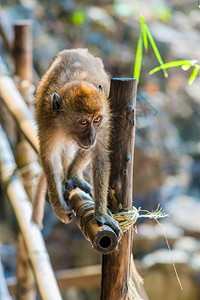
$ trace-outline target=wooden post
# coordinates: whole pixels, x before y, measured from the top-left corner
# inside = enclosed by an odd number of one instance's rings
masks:
[[[20,80],[28,80],[31,84],[33,80],[33,76],[32,55],[32,21],[30,20],[23,20],[16,22],[14,25],[14,29],[15,37],[14,35],[13,55],[15,63],[15,72],[20,78]]]
[[[32,55],[32,22],[29,20],[22,20],[24,21],[19,21],[14,24],[14,35],[13,54],[15,65],[15,73],[19,78],[20,83],[26,80],[27,82],[25,91],[26,89],[27,91],[32,83],[33,78]],[[32,300],[36,299],[36,293],[35,282],[31,266],[30,265],[23,239],[20,230],[18,236],[17,269],[17,299],[23,300]],[[30,164],[31,161],[37,160],[37,156],[34,151],[25,139],[21,137],[21,133],[19,136],[20,138],[18,142],[17,146],[15,150],[15,159],[17,164],[20,169]],[[34,175],[31,169],[25,174],[23,174],[22,178],[24,186],[29,197],[31,200],[32,192],[32,185],[26,183],[29,182],[33,182]]]
[[[135,115],[136,93],[137,86],[136,79],[114,79],[111,80],[110,99],[111,111],[113,115],[113,119],[112,126],[113,130],[111,138],[111,165],[110,188],[110,192],[109,207],[113,213],[129,210],[132,206],[132,186],[133,164],[134,143],[135,133]],[[132,248],[132,228],[124,233],[118,245],[112,253],[103,255],[102,268],[101,300],[114,300],[112,299],[123,300],[128,299],[128,286],[130,270],[129,271]]]

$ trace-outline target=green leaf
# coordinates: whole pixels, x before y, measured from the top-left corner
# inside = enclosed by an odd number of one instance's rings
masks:
[[[72,16],[72,20],[75,25],[80,26],[84,24],[86,20],[86,17],[85,12],[81,11],[75,11]]]
[[[164,66],[165,69],[179,66],[189,65],[191,66],[194,61],[190,60],[181,60],[179,61],[175,61],[163,64],[164,65],[155,68],[150,71],[149,74],[151,75],[160,70],[163,69]]]
[[[189,85],[191,85],[193,83],[197,76],[199,71],[199,67],[195,66],[191,75],[189,79],[189,83],[188,81]]]
[[[189,70],[191,67],[191,65],[189,64],[185,64],[180,67],[185,71]]]
[[[144,19],[142,15],[140,15],[141,26],[142,28],[143,40],[145,51],[148,52],[148,41],[146,31],[145,24],[146,26]]]
[[[163,71],[165,77],[167,78],[168,76],[168,74],[164,66],[164,64],[159,52],[159,51],[151,34],[147,25],[145,23],[145,26],[146,32],[152,47],[157,58],[159,63],[160,63],[161,67],[161,68]]]
[[[137,47],[135,60],[134,73],[133,77],[137,79],[137,84],[139,84],[140,73],[141,71],[142,59],[143,47],[142,43],[143,44],[142,34],[141,32],[138,40],[138,42]]]

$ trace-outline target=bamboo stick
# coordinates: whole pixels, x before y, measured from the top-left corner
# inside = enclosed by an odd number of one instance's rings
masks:
[[[7,54],[10,54],[12,57],[14,53],[13,53],[11,44],[13,44],[8,38],[7,33],[5,29],[5,27],[4,29],[1,23],[0,26],[0,34],[2,38],[3,42],[4,45],[6,50],[7,50]],[[33,78],[33,82],[35,85],[39,85],[38,84],[40,80],[40,78],[37,72],[33,66],[32,64],[33,74],[32,73]],[[27,20],[27,21],[31,22],[28,20]]]
[[[16,170],[16,165],[8,142],[5,134],[0,125],[0,164],[1,166],[0,171],[1,179],[6,189],[7,194],[15,213],[24,241],[30,262],[32,266],[33,270],[40,294],[42,299],[47,300],[58,300],[62,299],[55,279],[48,255],[40,230],[36,224],[31,223],[32,207],[31,203],[29,201],[23,186],[20,181],[17,175]]]
[[[33,272],[30,264],[29,261],[22,234],[19,230],[17,238],[17,263],[16,270],[17,280],[16,299],[21,300],[32,300],[36,299],[36,287]]]
[[[37,153],[39,149],[39,144],[37,136],[37,131],[34,119],[32,114],[28,108],[19,92],[16,87],[15,84],[12,79],[8,76],[0,73],[0,98],[1,96],[3,102],[6,106],[9,112],[10,112],[14,119],[21,132]]]
[[[21,20],[14,23],[14,37],[13,54],[15,65],[15,72],[20,78],[20,80],[26,80],[32,83],[33,79],[33,75],[32,54],[32,21],[30,20]]]
[[[76,216],[77,225],[80,229],[85,237],[89,240],[94,248],[99,252],[103,254],[109,253],[113,251],[116,246],[118,242],[117,237],[115,233],[110,227],[106,225],[100,226],[97,223],[94,219],[94,202],[90,195],[84,192],[77,188],[77,189],[71,191],[69,201],[69,205],[73,207],[73,211]]]
[[[111,165],[110,188],[110,197],[109,202],[111,211],[115,213],[130,209],[132,206],[132,186],[133,164],[134,141],[135,131],[135,119],[136,89],[137,87],[135,79],[112,79],[111,82],[110,97],[111,109],[113,116],[113,126],[114,131],[111,137]],[[129,294],[128,289],[129,279],[130,257],[132,249],[132,227],[124,233],[118,245],[113,252],[107,255],[103,255],[102,268],[102,274],[101,297],[102,300],[111,300],[115,299],[122,300],[128,299]]]
[[[32,80],[32,31],[31,33],[32,26],[32,22],[29,20],[25,20],[23,21],[19,21],[14,24],[14,33],[13,54],[15,66],[15,73],[19,78],[21,88],[21,82],[25,80],[27,82],[26,86],[26,90],[28,90],[31,84]],[[16,298],[20,300],[32,300],[36,299],[36,295],[35,282],[31,266],[30,266],[22,235],[20,231],[18,232],[17,271],[17,279],[18,277]],[[15,158],[17,165],[21,168],[29,164],[30,164],[30,159],[33,155],[32,151],[34,151],[25,139],[20,137],[15,150]],[[27,184],[27,178],[33,182],[33,174],[30,169],[26,174],[22,174],[22,181],[27,194],[30,200],[32,194],[32,184]],[[17,136],[21,137],[21,134]]]

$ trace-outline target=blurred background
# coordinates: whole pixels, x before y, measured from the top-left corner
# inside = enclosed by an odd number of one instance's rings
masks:
[[[170,216],[161,220],[162,227],[154,221],[140,219],[137,225],[137,232],[134,236],[133,251],[137,267],[144,280],[144,288],[150,300],[164,299],[171,300],[200,300],[200,294],[200,129],[200,77],[198,76],[192,85],[187,84],[192,70],[184,71],[179,67],[168,69],[169,77],[165,78],[161,71],[150,76],[148,72],[159,64],[150,45],[149,52],[143,54],[141,77],[138,87],[136,140],[134,164],[134,206],[150,211],[157,208],[158,203]],[[0,25],[9,42],[13,41],[13,22],[27,18],[32,20],[33,47],[33,62],[35,70],[34,80],[36,84],[47,69],[52,57],[65,48],[88,48],[93,55],[101,57],[110,77],[132,77],[133,73],[137,44],[141,28],[137,4],[154,38],[164,63],[175,60],[190,59],[200,61],[200,13],[197,0],[141,0],[137,3],[132,0],[43,0],[0,0]],[[73,268],[97,264],[101,263],[101,257],[84,238],[74,222],[66,226],[57,221],[47,203],[43,233],[54,270]],[[4,195],[1,189],[0,210],[0,256],[2,260],[6,277],[14,276],[16,263],[16,221],[8,201],[3,201]],[[63,291],[63,299],[93,300],[99,298],[100,288],[91,288],[82,290],[70,289]],[[0,52],[9,69],[10,74],[14,73],[14,66],[1,34],[0,39]],[[182,292],[171,262],[175,263],[183,288]],[[171,249],[170,253],[165,240],[163,230],[167,236]]]

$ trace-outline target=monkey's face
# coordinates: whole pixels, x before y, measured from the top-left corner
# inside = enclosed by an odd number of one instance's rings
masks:
[[[85,82],[75,82],[71,83],[67,83],[64,88],[59,91],[54,93],[52,97],[52,109],[57,119],[58,124],[64,129],[65,134],[77,143],[79,147],[86,150],[89,149],[95,145],[98,135],[100,139],[100,128],[107,128],[106,123],[107,125],[109,119],[108,114],[109,110],[106,101],[102,94],[102,86],[99,86],[99,89],[89,83]]]
[[[96,139],[99,127],[100,127],[103,117],[102,115],[96,115],[94,116],[89,117],[84,116],[80,118],[76,118],[78,119],[74,122],[76,123],[74,128],[78,128],[77,129],[74,133],[73,131],[73,137],[76,142],[77,142],[78,146],[85,150],[89,149],[96,144]]]

